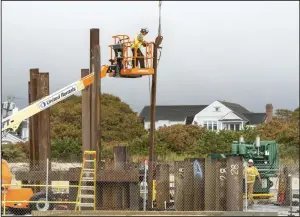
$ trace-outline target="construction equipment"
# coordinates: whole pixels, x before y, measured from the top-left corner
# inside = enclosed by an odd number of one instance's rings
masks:
[[[154,73],[153,66],[153,42],[148,43],[146,47],[145,64],[146,68],[139,68],[135,66],[130,68],[129,66],[132,59],[141,58],[141,57],[129,55],[128,50],[131,44],[129,36],[125,35],[117,35],[113,37],[116,42],[112,45],[108,45],[111,49],[111,60],[110,58],[111,65],[106,65],[102,66],[98,75],[102,78],[106,77],[107,73],[111,77],[134,78],[141,77],[145,75],[151,75]],[[85,88],[93,83],[93,79],[94,73],[91,73],[83,78],[41,99],[34,102],[25,108],[14,114],[2,119],[2,136],[5,135],[5,132],[13,131],[17,130],[22,121],[44,110],[69,97],[81,91]]]
[[[92,207],[95,211],[96,209],[96,151],[85,151],[83,155],[83,161],[82,168],[80,176],[80,180],[78,188],[78,192],[76,202],[75,211],[80,211],[82,206],[83,207]],[[83,201],[83,200],[87,200],[88,201]]]
[[[270,194],[270,189],[273,185],[273,182],[269,179],[272,177],[277,177],[279,170],[279,149],[278,144],[274,141],[261,141],[258,135],[255,142],[245,142],[243,138],[240,138],[240,141],[234,141],[232,144],[232,152],[229,154],[219,154],[215,153],[211,154],[211,158],[214,159],[226,158],[230,156],[242,156],[244,163],[244,168],[246,166],[249,159],[252,159],[260,174],[262,179],[262,184],[261,186],[257,178],[254,185],[254,196],[258,195],[263,196],[269,197],[274,194]]]
[[[1,197],[2,205],[1,207],[9,210],[12,214],[19,215],[29,213],[33,210],[45,211],[46,210],[51,210],[54,208],[54,204],[42,202],[36,203],[38,201],[46,201],[47,195],[46,197],[46,192],[39,192],[34,194],[32,188],[11,188],[10,185],[12,180],[12,176],[11,171],[6,160],[2,159],[2,164],[1,162],[2,167],[1,180],[2,184],[7,184],[1,187],[2,191]],[[52,201],[55,200],[55,196],[49,191],[48,197],[48,201]],[[4,202],[6,201],[23,201],[21,202]]]
[[[130,55],[128,51],[131,47],[132,43],[128,35],[118,35],[111,37],[115,40],[113,45],[109,45],[111,58],[110,59],[111,65],[106,67],[108,68],[107,73],[109,73],[110,77],[114,77],[133,78],[141,77],[145,75],[154,75],[153,62],[153,53],[154,43],[152,42],[145,44],[145,53],[146,53],[145,57],[141,56],[137,56],[137,49],[135,48],[134,54]],[[144,58],[145,62],[145,68],[138,68],[136,64],[137,62],[137,58]],[[134,61],[134,65],[130,64]]]
[[[146,60],[146,68],[141,69],[137,67],[129,67],[131,60],[139,57],[130,55],[127,53],[131,43],[128,36],[124,35],[112,36],[115,40],[115,45],[110,45],[111,51],[111,65],[106,65],[102,66],[99,73],[97,73],[100,78],[104,78],[107,74],[110,76],[117,77],[134,78],[146,75],[150,75],[154,73],[153,66],[153,42],[147,44],[146,49],[145,62]],[[81,91],[85,88],[93,83],[94,73],[91,73],[83,78],[47,96],[32,103],[23,109],[7,117],[3,118],[1,127],[2,137],[7,133],[11,131],[16,131],[22,122],[23,121],[40,112],[75,94]],[[2,192],[2,200],[11,201],[26,201],[21,203],[6,203],[6,205],[13,214],[27,213],[33,210],[52,210],[55,204],[44,203],[44,206],[40,206],[42,203],[30,203],[30,201],[42,200],[45,201],[46,193],[40,192],[34,194],[31,188],[25,188],[13,189],[5,187]],[[10,170],[6,161],[2,161],[2,168],[7,168],[2,171],[2,183],[6,184],[10,184],[11,180]],[[48,197],[49,201],[53,200],[56,196],[49,192]],[[87,204],[78,202],[77,206],[79,209]],[[87,181],[81,175],[81,183]],[[95,198],[92,206],[91,204],[87,205],[95,208]],[[79,194],[80,200],[86,196]],[[85,174],[88,168],[81,172]],[[90,162],[87,159],[84,163]],[[112,51],[114,51],[114,56],[113,58]],[[82,191],[85,187],[81,186]],[[95,176],[95,169],[94,171],[94,178]],[[90,186],[86,186],[88,189]]]

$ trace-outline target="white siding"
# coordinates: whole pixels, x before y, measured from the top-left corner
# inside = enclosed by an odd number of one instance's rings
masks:
[[[176,121],[162,120],[158,120],[160,121],[156,121],[155,124],[155,128],[156,130],[160,128],[158,127],[170,126],[178,124],[183,124],[184,126],[185,122],[186,121]],[[150,130],[150,123],[149,121],[145,121],[144,126],[144,128],[148,130],[149,128]]]
[[[194,122],[195,120],[198,124],[199,125],[203,126],[205,120],[206,121],[217,121],[226,115],[231,112],[231,110],[224,106],[224,105],[217,101],[215,101],[197,114],[195,115]],[[222,128],[221,127],[221,123],[218,122],[218,129]],[[220,108],[219,109],[219,111],[216,111],[216,107]]]

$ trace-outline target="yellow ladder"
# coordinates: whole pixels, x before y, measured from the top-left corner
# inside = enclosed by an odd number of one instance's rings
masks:
[[[80,211],[82,206],[83,207],[93,207],[94,210],[96,210],[96,151],[84,151],[83,158],[83,162],[80,177],[76,202],[75,211]],[[84,202],[82,202],[82,198],[83,199],[87,200]],[[93,185],[90,184],[92,183]]]

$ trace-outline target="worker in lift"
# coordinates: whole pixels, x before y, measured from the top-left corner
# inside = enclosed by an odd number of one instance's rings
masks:
[[[131,46],[132,51],[133,55],[132,63],[132,67],[136,66],[137,67],[139,62],[140,69],[141,68],[145,68],[145,65],[144,56],[141,50],[141,46],[147,46],[147,42],[144,40],[144,36],[148,34],[148,32],[149,32],[147,28],[142,28],[140,32],[138,33],[137,33]],[[135,58],[134,60],[135,53],[135,49],[137,52],[136,56],[140,56],[140,58],[137,57],[137,63],[135,66]]]
[[[244,177],[246,173],[247,185],[247,196],[249,201],[248,203],[250,207],[254,204],[253,194],[255,179],[256,181],[256,175],[261,185],[262,183],[262,181],[259,173],[257,168],[254,165],[254,163],[252,159],[250,159],[249,158],[247,167],[245,167],[244,172]]]

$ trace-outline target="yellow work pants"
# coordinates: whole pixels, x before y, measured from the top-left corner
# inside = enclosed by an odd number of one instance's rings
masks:
[[[247,183],[247,193],[248,203],[249,205],[253,205],[254,204],[253,193],[254,187],[254,183]]]

